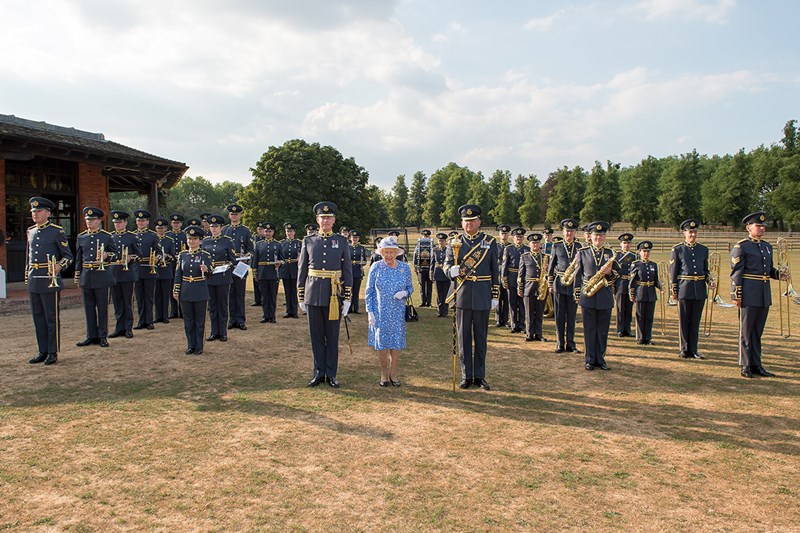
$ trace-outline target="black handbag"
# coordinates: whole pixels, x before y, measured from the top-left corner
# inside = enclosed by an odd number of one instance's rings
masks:
[[[405,321],[408,322],[418,321],[419,318],[416,310],[414,307],[410,298],[406,299],[405,314]]]

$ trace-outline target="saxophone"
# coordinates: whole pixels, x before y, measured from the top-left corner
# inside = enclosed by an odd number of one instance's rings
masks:
[[[549,257],[547,254],[541,254],[541,265],[540,274],[538,282],[538,289],[537,300],[542,301],[546,299],[549,293],[548,288],[548,283],[547,276]]]
[[[578,256],[576,252],[575,258],[573,260],[564,272],[563,279],[563,284],[568,285],[573,283],[577,267],[578,260]]]
[[[609,282],[606,278],[607,275],[602,270],[598,270],[585,284],[583,288],[583,292],[590,297],[594,295],[603,288],[609,286]],[[614,261],[613,257],[609,259],[612,263]],[[602,265],[604,266],[609,263],[608,261]]]

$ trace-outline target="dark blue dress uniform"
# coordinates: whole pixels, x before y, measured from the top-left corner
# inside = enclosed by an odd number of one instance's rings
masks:
[[[680,356],[684,358],[702,358],[698,352],[698,347],[702,315],[707,296],[707,285],[709,278],[709,251],[707,247],[696,242],[690,246],[686,241],[673,246],[669,262],[671,290],[679,305]],[[681,230],[697,230],[701,224],[695,219],[688,219],[681,224]]]
[[[616,308],[617,336],[622,337],[629,337],[633,336],[631,330],[633,303],[629,297],[629,286],[631,265],[636,259],[636,254],[630,251],[626,252],[620,251],[616,253],[615,259],[620,269],[620,275],[616,282],[615,288]],[[623,233],[617,238],[621,242],[632,242],[635,236],[630,233]]]
[[[773,246],[762,239],[749,236],[735,244],[731,253],[731,273],[732,289],[731,299],[740,301],[739,361],[742,376],[750,378],[754,374],[770,377],[774,375],[763,368],[762,361],[762,336],[772,302],[770,279],[780,279],[781,273],[774,266]],[[765,225],[766,214],[760,211],[746,216],[742,221],[746,226],[751,224]]]
[[[141,231],[137,229],[134,233],[136,237],[138,246],[140,251],[137,282],[135,282],[134,289],[138,312],[138,322],[134,329],[154,329],[153,320],[155,289],[158,274],[156,266],[157,258],[161,253],[158,236],[154,231],[147,229]],[[138,219],[145,219],[149,220],[151,216],[149,212],[144,210],[138,210],[133,215]]]
[[[176,257],[179,252],[176,246],[176,241],[172,238],[166,235],[159,239],[159,246],[162,253],[159,255],[157,268],[158,276],[156,284],[155,299],[155,322],[168,323],[170,314],[170,302],[172,298],[172,286],[174,278],[175,262]],[[158,219],[156,223],[158,226]]]
[[[221,235],[217,237],[207,237],[201,241],[201,248],[210,254],[212,261],[212,269],[226,265],[230,266],[224,272],[212,274],[207,282],[210,297],[209,310],[211,333],[208,340],[227,340],[227,329],[231,326],[232,318],[229,319],[229,293],[233,280],[232,269],[236,263],[236,252],[232,239],[227,236]],[[220,215],[211,215],[208,219],[211,224],[220,224],[223,220]]]
[[[640,259],[633,262],[630,266],[630,279],[627,296],[629,302],[635,302],[637,327],[637,344],[652,344],[652,331],[654,320],[656,303],[658,299],[657,290],[661,290],[662,286],[658,276],[658,264],[652,261]],[[637,245],[637,250],[652,250],[652,241],[643,241]]]
[[[303,240],[299,259],[298,278],[297,282],[299,302],[306,306],[309,323],[311,345],[314,359],[314,376],[308,386],[315,386],[327,379],[331,386],[338,387],[336,377],[338,369],[338,346],[340,323],[340,299],[343,298],[349,306],[353,282],[351,253],[349,243],[345,237],[332,233],[309,235]],[[337,208],[333,202],[320,202],[313,207],[316,216],[335,216]]]
[[[509,319],[509,295],[506,291],[501,289],[500,291],[498,307],[495,313],[497,327],[503,327],[508,325]],[[513,244],[510,242],[496,239],[497,254],[498,262],[498,272],[504,256],[505,249]],[[509,225],[499,225],[497,228],[498,232],[506,233],[510,233],[511,229]]]
[[[298,262],[300,250],[302,246],[302,241],[296,238],[290,239],[286,238],[280,242],[283,262],[279,270],[279,276],[282,281],[283,290],[285,295],[285,301],[286,311],[283,318],[299,318],[297,290]],[[284,229],[296,230],[295,224],[290,223],[284,223]]]
[[[188,347],[186,354],[203,354],[206,309],[210,296],[207,281],[212,269],[212,261],[211,254],[199,248],[195,251],[187,250],[180,253],[176,262],[173,291],[181,306]],[[186,228],[187,235],[201,237],[206,233],[200,226],[190,226]],[[208,271],[204,274],[199,266],[205,265]]]
[[[458,252],[459,275],[454,278],[456,285],[455,301],[456,305],[456,319],[462,380],[461,387],[466,388],[473,384],[489,389],[485,379],[485,373],[489,320],[493,300],[500,298],[498,244],[495,238],[479,231],[476,235],[461,235],[457,238],[461,245]],[[469,204],[459,207],[459,213],[463,221],[479,218],[482,211],[478,205]],[[450,268],[456,264],[452,243],[449,243],[443,269],[449,274]]]
[[[446,244],[442,245],[440,244],[432,249],[430,274],[431,280],[436,284],[438,314],[437,312],[437,317],[446,317],[448,308],[446,301],[452,282],[444,268],[447,248]],[[447,234],[439,232],[436,236],[439,241],[447,239]]]
[[[595,366],[608,371],[605,361],[605,355],[611,316],[614,305],[613,285],[619,275],[619,268],[614,259],[615,255],[614,251],[608,247],[597,248],[592,245],[578,250],[575,279],[574,298],[578,300],[582,309],[585,343],[585,366],[587,370],[592,370]],[[609,261],[612,265],[611,273],[602,277],[600,289],[593,296],[587,295],[588,283]],[[588,225],[593,233],[604,233],[608,231],[609,227],[608,223],[600,221]]]
[[[73,256],[68,244],[67,237],[62,227],[46,222],[42,224],[35,224],[27,229],[27,244],[25,273],[38,347],[38,355],[28,362],[51,364],[57,362],[57,354],[60,349],[60,292],[64,286],[60,271],[57,274],[51,270],[51,262],[61,265],[62,270],[72,264]],[[41,197],[32,197],[29,202],[32,210],[46,209],[51,211],[56,207],[52,201]]]
[[[369,253],[364,246],[360,244],[354,245],[351,244],[351,259],[353,271],[353,283],[351,309],[351,313],[360,314],[360,290],[364,275],[364,266],[369,263]],[[360,235],[356,230],[350,232],[351,237]]]
[[[102,229],[91,231],[87,229],[78,235],[76,241],[75,266],[75,281],[82,290],[83,301],[86,323],[86,339],[77,343],[78,347],[96,343],[103,347],[107,347],[108,327],[108,310],[109,290],[114,284],[113,274],[111,270],[111,264],[118,256],[117,250],[112,234]],[[104,217],[104,212],[97,207],[86,207],[83,211],[86,218],[100,218]]]
[[[111,235],[118,253],[117,260],[111,263],[110,268],[114,280],[114,284],[111,289],[111,295],[114,308],[115,328],[108,336],[113,339],[123,334],[127,338],[132,338],[133,318],[133,302],[134,286],[138,278],[138,260],[141,255],[138,244],[138,240],[135,233],[127,230],[115,231]],[[123,211],[113,211],[109,214],[114,221],[123,220],[127,221],[129,214]]]
[[[283,261],[282,243],[271,238],[262,240],[257,244],[252,257],[251,266],[258,281],[262,298],[262,323],[270,322],[275,323],[275,319],[279,278],[278,272],[279,262]],[[269,222],[264,225],[265,229],[274,230],[275,226]]]
[[[175,251],[176,255],[187,248],[186,237],[185,232],[181,229],[175,227],[177,222],[182,224],[184,220],[184,216],[176,213],[169,216],[173,228],[166,234],[175,241]],[[181,314],[180,306],[177,300],[171,296],[170,298],[171,302],[170,306],[171,310],[169,318],[179,318]]]
[[[232,276],[232,286],[229,293],[229,306],[230,322],[229,327],[238,327],[241,329],[246,329],[245,304],[245,296],[247,280],[247,274],[242,278],[236,276]],[[229,224],[223,228],[222,235],[229,237],[233,243],[235,252],[238,258],[247,257],[252,255],[254,248],[252,232],[248,227],[240,224]],[[243,209],[240,205],[232,204],[227,207],[228,213],[242,213]],[[240,259],[243,261],[248,262],[248,259]]]
[[[523,331],[524,321],[524,303],[522,299],[518,297],[517,282],[519,263],[522,254],[526,252],[526,247],[522,244],[517,245],[515,242],[504,248],[503,256],[501,258],[501,276],[503,289],[500,292],[507,292],[507,296],[509,307],[510,326],[513,333],[518,333]],[[524,228],[515,228],[512,232],[512,236],[524,236],[525,232]]]
[[[546,301],[545,299],[539,299],[539,284],[545,265],[545,254],[540,251],[534,252],[529,250],[520,255],[519,268],[517,279],[516,296],[523,301],[525,310],[525,325],[526,341],[545,341],[542,330],[543,317]],[[530,234],[527,238],[529,242],[541,242],[542,238],[541,234]]]
[[[578,352],[574,339],[577,310],[577,305],[574,299],[575,282],[564,283],[564,274],[576,257],[582,245],[574,239],[572,243],[567,243],[566,241],[554,242],[548,267],[548,278],[550,287],[554,292],[554,305],[556,329],[556,352],[570,351]],[[578,222],[573,219],[565,219],[561,221],[562,228],[573,230],[578,230]]]
[[[432,295],[432,282],[430,277],[431,259],[433,243],[430,237],[432,231],[425,229],[421,231],[422,237],[417,241],[413,255],[413,261],[418,280],[420,286],[421,302],[420,307],[431,307]]]
[[[252,276],[252,281],[254,296],[254,301],[250,306],[257,307],[262,307],[262,300],[259,286],[257,276]],[[266,222],[257,222],[257,233],[253,236],[254,250],[257,243],[265,239],[265,236],[261,235],[258,231],[258,229],[263,229],[263,225]]]

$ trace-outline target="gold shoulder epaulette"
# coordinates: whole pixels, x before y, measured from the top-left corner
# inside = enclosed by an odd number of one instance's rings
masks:
[[[49,226],[54,227],[54,228],[63,230],[63,227],[59,225],[51,223],[50,222]]]
[[[79,233],[78,236],[80,236],[88,233],[88,229],[86,230],[85,230]]]
[[[110,235],[112,235],[111,232],[108,231],[104,229],[99,230],[103,233]]]
[[[676,244],[671,247],[674,249],[683,245],[685,243],[681,242]]]

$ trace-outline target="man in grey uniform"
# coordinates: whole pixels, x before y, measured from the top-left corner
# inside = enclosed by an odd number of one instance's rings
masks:
[[[556,327],[556,353],[571,352],[580,353],[574,341],[575,325],[577,313],[577,305],[574,299],[574,279],[566,284],[564,280],[566,271],[574,260],[582,245],[575,240],[578,223],[576,219],[565,219],[560,222],[563,229],[563,242],[554,242],[548,267],[548,279],[551,293],[554,297],[554,307]]]
[[[254,249],[252,234],[248,227],[240,223],[243,211],[242,205],[232,204],[226,208],[231,223],[222,229],[222,235],[229,237],[233,242],[233,246],[238,262],[248,263]],[[228,310],[229,318],[228,329],[237,328],[246,331],[245,303],[245,297],[247,273],[242,277],[232,275],[232,285],[228,297]]]

